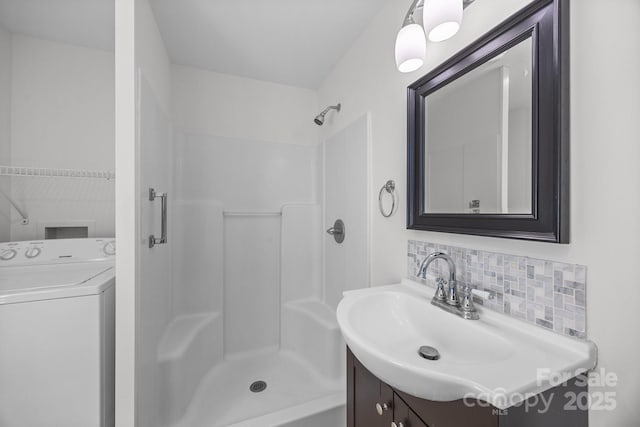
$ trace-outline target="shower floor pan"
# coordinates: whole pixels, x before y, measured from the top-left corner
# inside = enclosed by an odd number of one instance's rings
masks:
[[[302,359],[293,352],[285,350],[276,350],[259,352],[232,358],[221,363],[213,368],[202,381],[184,417],[175,427],[339,427],[345,425],[345,406],[346,394],[343,381],[331,381],[319,375]],[[265,381],[266,387],[263,391],[255,392],[250,390],[250,386],[257,381]]]

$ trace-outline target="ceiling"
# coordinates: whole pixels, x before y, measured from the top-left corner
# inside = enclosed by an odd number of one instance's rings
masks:
[[[13,32],[62,42],[77,45],[107,50],[114,50],[115,19],[114,0],[0,0],[0,24],[6,29]]]
[[[376,14],[388,0],[150,0],[166,45],[173,62],[240,76],[314,89],[319,87],[323,80]]]
[[[393,0],[154,0],[149,0],[172,62],[245,77],[314,89],[318,88],[327,75],[386,2]],[[114,50],[114,0],[0,0],[0,25],[13,32],[94,48]]]

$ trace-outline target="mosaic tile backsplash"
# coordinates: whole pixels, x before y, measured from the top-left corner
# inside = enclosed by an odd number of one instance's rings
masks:
[[[537,325],[561,334],[586,339],[586,266],[575,265],[540,259],[496,253],[419,241],[411,240],[408,243],[408,277],[413,280],[422,281],[416,277],[417,270],[425,256],[435,251],[442,251],[450,255],[456,263],[458,286],[462,289],[466,284],[472,288],[490,292],[491,298],[487,300],[474,297],[474,302],[485,307]],[[448,279],[446,263],[439,260],[430,265],[427,275],[440,276]]]

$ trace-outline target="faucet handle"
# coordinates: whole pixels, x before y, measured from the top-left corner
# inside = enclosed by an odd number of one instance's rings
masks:
[[[446,303],[451,306],[455,306],[456,307],[460,306],[457,289],[457,282],[455,281],[449,281],[448,284],[448,290],[446,299]]]
[[[436,290],[435,297],[437,300],[444,301],[446,300],[446,295],[445,286],[448,282],[446,280],[442,278],[438,278],[436,281],[437,288]]]
[[[462,301],[460,305],[463,313],[463,317],[466,319],[470,319],[477,320],[479,316],[473,302],[471,289],[469,286],[465,286],[463,290],[463,296]]]

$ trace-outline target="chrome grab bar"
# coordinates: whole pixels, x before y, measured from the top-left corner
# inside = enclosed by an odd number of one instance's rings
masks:
[[[161,198],[161,236],[159,239],[152,234],[149,237],[149,248],[153,248],[157,244],[167,244],[167,197],[168,193],[157,193],[154,188],[149,188],[149,200],[154,201],[157,197]]]

